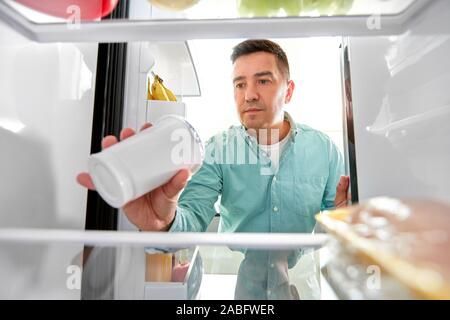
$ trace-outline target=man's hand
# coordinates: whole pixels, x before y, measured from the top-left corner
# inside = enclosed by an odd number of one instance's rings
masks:
[[[122,208],[129,220],[141,230],[146,231],[167,231],[170,227],[175,217],[177,203],[180,192],[185,186],[190,175],[190,171],[185,169],[179,171],[170,181],[165,184],[135,200],[131,201]],[[91,190],[95,190],[95,187],[90,176],[86,171],[77,176],[78,183]],[[105,136],[102,141],[102,148],[107,148],[119,142],[115,136]],[[136,133],[130,128],[124,128],[120,134],[120,141],[132,136]],[[152,126],[146,123],[141,129],[141,131]]]
[[[338,184],[336,188],[336,194],[334,204],[335,202],[335,208],[343,207],[347,205],[347,201],[350,200],[350,195],[348,194],[349,184],[349,176],[341,176]]]

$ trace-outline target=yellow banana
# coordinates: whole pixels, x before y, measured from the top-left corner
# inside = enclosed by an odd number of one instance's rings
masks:
[[[166,92],[168,96],[170,101],[177,101],[177,98],[176,97],[171,90],[170,90],[162,84],[162,85],[165,89]]]
[[[150,78],[148,78],[147,91],[147,100],[154,100],[153,95],[152,97],[151,91]]]
[[[159,77],[156,74],[154,77],[153,83],[151,87],[151,93],[153,97],[155,100],[159,100],[170,101],[168,96],[161,82]]]
[[[173,101],[177,101],[177,100],[174,94],[167,88],[163,85],[163,81],[158,75],[154,75],[154,79],[153,83],[151,87],[151,94],[153,99],[156,100]]]

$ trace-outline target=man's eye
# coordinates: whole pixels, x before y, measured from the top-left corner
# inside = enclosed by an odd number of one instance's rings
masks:
[[[236,85],[235,83],[235,88],[236,88],[240,89],[244,87],[244,83],[237,83]]]
[[[266,79],[260,79],[259,82],[261,84],[266,84],[270,83],[270,80]]]

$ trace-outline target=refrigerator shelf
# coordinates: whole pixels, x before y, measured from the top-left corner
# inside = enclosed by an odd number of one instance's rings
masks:
[[[72,18],[67,20],[46,16],[37,19],[28,8],[22,8],[13,1],[0,1],[0,19],[30,39],[39,42],[118,42],[141,41],[178,40],[249,37],[288,37],[321,36],[361,36],[392,35],[404,32],[410,22],[434,1],[426,0],[398,0],[392,1],[370,0],[354,0],[352,9],[345,13],[339,12],[335,15],[320,15],[319,11],[307,11],[303,14],[288,16],[284,9],[280,9],[272,16],[240,14],[235,1],[200,1],[198,5],[181,13],[165,12],[151,7],[147,1],[138,1],[145,14],[133,15],[134,19],[83,21],[75,25]],[[214,10],[207,10],[206,6],[214,7]]]
[[[62,229],[12,228],[2,228],[0,231],[0,243],[4,242],[15,243],[79,243],[96,246],[96,245],[105,246],[124,245],[158,247],[179,248],[185,248],[198,245],[229,246],[244,248],[285,249],[310,248],[320,248],[329,237],[325,234],[276,233],[206,233],[184,232],[175,233],[155,232],[111,231],[70,230]]]

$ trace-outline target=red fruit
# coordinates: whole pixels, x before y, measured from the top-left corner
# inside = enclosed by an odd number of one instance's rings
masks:
[[[80,11],[80,20],[82,21],[99,19],[111,13],[118,4],[119,0],[43,0],[39,1],[33,0],[14,0],[17,2],[30,8],[43,13],[57,17],[64,18],[68,18],[72,16],[74,12],[70,7],[73,6],[78,6]]]

